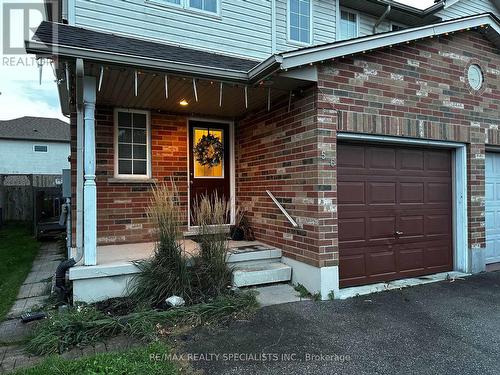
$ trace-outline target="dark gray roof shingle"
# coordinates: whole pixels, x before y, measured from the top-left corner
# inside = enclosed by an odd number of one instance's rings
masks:
[[[51,141],[66,142],[70,142],[70,125],[67,123],[55,118],[29,117],[28,116],[10,120],[0,121],[0,138],[14,139],[37,140]]]
[[[52,23],[43,21],[37,29],[32,39],[47,44],[56,44],[62,46],[67,46],[128,55],[138,57],[142,57],[158,59],[173,62],[197,65],[246,72],[257,65],[258,61],[234,57],[193,49],[122,36],[61,24]]]

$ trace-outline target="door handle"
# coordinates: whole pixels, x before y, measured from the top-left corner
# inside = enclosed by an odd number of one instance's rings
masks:
[[[405,233],[401,231],[397,231],[396,230],[395,235],[400,236],[404,234]]]

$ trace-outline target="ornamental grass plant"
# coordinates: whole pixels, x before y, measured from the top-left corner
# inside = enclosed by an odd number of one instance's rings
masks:
[[[198,264],[198,287],[205,296],[212,297],[217,296],[225,292],[231,286],[232,272],[226,262],[226,256],[228,249],[227,225],[230,213],[230,205],[221,197],[215,192],[212,196],[205,195],[196,200],[192,212],[193,221],[198,227],[197,241],[200,247],[200,256]]]

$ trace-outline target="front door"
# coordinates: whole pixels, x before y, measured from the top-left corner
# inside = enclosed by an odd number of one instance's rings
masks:
[[[210,196],[216,192],[220,198],[230,201],[230,155],[229,128],[228,124],[222,123],[195,121],[189,121],[189,168],[190,190],[190,203],[191,209],[195,206],[197,201],[204,195]],[[201,162],[198,159],[199,154],[195,151],[201,140],[206,140],[209,135],[211,139],[216,138],[222,143],[223,147],[222,157],[220,162],[213,164]],[[191,225],[196,225],[191,216],[190,221]],[[205,154],[210,157],[210,151]]]

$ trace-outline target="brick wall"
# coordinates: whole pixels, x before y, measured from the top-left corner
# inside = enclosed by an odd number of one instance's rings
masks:
[[[485,248],[484,211],[485,187],[484,174],[485,144],[500,144],[499,132],[498,103],[500,96],[500,62],[497,49],[477,31],[466,31],[447,36],[425,40],[350,57],[319,65],[319,114],[334,121],[333,110],[338,112],[338,130],[343,131],[462,142],[468,143],[468,181],[469,247],[474,248]],[[478,63],[485,73],[485,83],[481,91],[476,93],[466,84],[466,70],[471,63]]]
[[[97,107],[96,114],[96,158],[98,226],[98,244],[106,244],[143,242],[151,240],[151,226],[147,217],[147,210],[150,200],[151,183],[113,182],[114,170],[113,131],[113,109],[106,107]],[[158,182],[174,180],[180,193],[182,205],[184,209],[183,216],[186,220],[185,225],[187,225],[187,118],[153,111],[151,117],[152,161],[152,176]],[[73,133],[72,140],[72,165],[74,177],[76,173],[76,126],[72,126]],[[76,181],[73,177],[73,191],[75,191]]]
[[[318,114],[316,89],[311,89],[293,100],[290,109],[287,100],[273,106],[271,111],[266,110],[250,116],[237,124],[236,133],[236,183],[238,204],[246,208],[257,238],[258,239],[281,248],[285,256],[316,266],[328,266],[335,263],[334,245],[336,240],[331,236],[334,232],[333,205],[335,194],[332,186],[333,178],[329,155],[322,157],[318,144],[332,150],[334,139],[330,138],[335,123],[331,121],[326,124],[324,129]],[[282,205],[299,224],[299,229],[294,229],[267,194],[265,190],[270,190]]]

